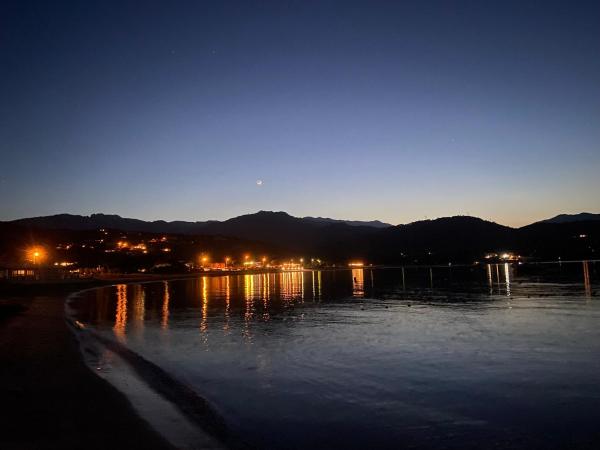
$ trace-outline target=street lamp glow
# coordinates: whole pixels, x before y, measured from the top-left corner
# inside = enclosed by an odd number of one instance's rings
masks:
[[[34,265],[40,263],[45,259],[46,255],[44,249],[40,247],[36,246],[35,247],[31,247],[27,252],[27,259],[31,260],[32,261]]]

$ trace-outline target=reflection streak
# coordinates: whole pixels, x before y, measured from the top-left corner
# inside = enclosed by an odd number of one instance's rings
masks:
[[[589,266],[589,262],[587,261],[583,261],[583,267],[584,285],[585,293],[586,297],[591,297],[592,295],[592,290],[590,281]]]
[[[504,271],[506,287],[506,295],[509,296],[511,295],[510,276],[510,268],[508,263],[504,263]]]
[[[127,318],[127,285],[121,284],[116,286],[117,290],[117,302],[115,318],[115,324],[113,328],[115,334],[119,339],[124,341],[125,337]]]
[[[201,333],[205,335],[207,331],[208,327],[207,321],[208,311],[207,312],[208,306],[208,287],[207,285],[208,281],[207,277],[202,277],[201,280],[202,303],[201,310],[201,320],[200,329]]]
[[[244,326],[244,337],[249,341],[251,341],[250,323],[252,319],[253,315],[252,311],[253,307],[254,283],[254,275],[244,275],[244,283],[245,303]]]
[[[163,282],[164,289],[162,309],[161,322],[161,329],[165,330],[168,328],[169,312],[169,304],[170,298],[169,289],[169,285],[167,281]]]
[[[139,330],[143,329],[144,325],[145,315],[145,293],[144,289],[142,285],[134,285],[134,321],[135,325]]]
[[[364,269],[352,269],[353,289],[353,293],[354,297],[364,297]]]
[[[263,274],[263,281],[262,279],[263,285],[263,319],[267,322],[270,318],[269,311],[268,307],[270,295],[270,274]]]
[[[225,323],[223,328],[225,332],[229,331],[230,309],[231,292],[230,285],[230,277],[229,275],[225,277],[226,284],[225,282]]]
[[[317,276],[318,285],[317,283],[318,291],[318,297],[319,301],[321,300],[322,296],[322,272],[320,271],[318,271]]]

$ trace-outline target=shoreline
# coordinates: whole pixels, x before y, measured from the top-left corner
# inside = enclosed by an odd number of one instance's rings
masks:
[[[91,373],[107,381],[117,391],[132,404],[135,414],[147,423],[170,444],[175,448],[186,448],[220,450],[229,449],[246,449],[239,436],[234,436],[227,427],[224,420],[210,403],[199,394],[157,365],[115,340],[102,336],[76,319],[74,313],[70,309],[70,303],[83,293],[110,286],[102,285],[72,292],[64,300],[65,320],[71,332],[79,344],[81,357]],[[166,279],[136,280],[123,283],[128,285],[158,283],[169,281],[192,279],[197,277],[180,277]],[[200,277],[228,276],[229,274],[214,273],[200,275]]]
[[[0,293],[3,303],[20,306],[20,311],[4,318],[0,323],[0,358],[3,362],[3,370],[0,374],[0,382],[4,406],[8,419],[1,422],[0,447],[8,449],[40,449],[49,448],[74,449],[86,447],[96,449],[129,447],[134,448],[169,449],[173,447],[144,420],[137,414],[128,400],[108,382],[93,374],[84,362],[76,338],[67,326],[64,313],[65,297],[75,290],[64,287],[46,292]]]
[[[72,293],[90,288],[121,284],[140,283],[190,279],[201,277],[209,277],[281,273],[321,271],[347,271],[356,269],[373,270],[402,269],[437,269],[460,268],[478,268],[489,264],[494,265],[502,265],[506,264],[523,266],[554,265],[559,266],[585,262],[597,264],[600,259],[589,259],[583,260],[577,259],[575,260],[527,261],[493,261],[477,263],[435,264],[370,264],[356,267],[344,266],[331,266],[319,268],[307,268],[283,271],[276,269],[237,270],[196,272],[191,273],[187,272],[171,274],[117,274],[113,277],[108,276],[60,280],[22,280],[0,281],[0,302],[3,296],[9,295],[46,293],[46,290],[57,291]]]
[[[132,276],[123,276],[107,279],[88,279],[73,283],[15,283],[0,285],[0,356],[6,368],[0,375],[0,383],[6,409],[11,413],[11,421],[4,421],[0,429],[0,447],[9,449],[38,448],[95,448],[124,447],[156,449],[177,448],[141,415],[129,397],[112,383],[97,374],[86,362],[78,337],[70,326],[66,311],[68,299],[85,291],[120,284],[134,284],[265,272],[265,271],[217,272]],[[200,439],[200,448],[216,448],[210,439]],[[202,429],[203,422],[196,417],[191,418],[197,428]],[[232,448],[240,448],[241,444],[225,439]],[[30,429],[32,421],[38,427],[34,430]],[[161,397],[169,406],[173,404]]]
[[[250,275],[268,273],[283,273],[277,270],[248,270],[246,271],[212,271],[188,273],[164,274],[117,274],[113,277],[95,277],[76,279],[44,281],[35,280],[0,282],[0,295],[36,294],[41,292],[46,293],[48,289],[55,291],[63,292],[68,295],[79,291],[97,287],[108,286],[119,284],[124,284],[154,282],[190,279],[201,277],[210,277],[244,275]],[[308,271],[312,269],[302,269],[304,270],[285,271],[287,272]],[[335,269],[322,269],[325,270],[337,270]]]

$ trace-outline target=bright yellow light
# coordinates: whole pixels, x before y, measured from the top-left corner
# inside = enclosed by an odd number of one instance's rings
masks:
[[[38,246],[35,246],[28,249],[27,254],[27,259],[33,262],[33,264],[38,264],[42,262],[46,257],[46,253],[45,253],[44,249]]]
[[[356,261],[354,262],[350,262],[349,265],[351,267],[363,267],[364,265],[364,263],[360,261]]]

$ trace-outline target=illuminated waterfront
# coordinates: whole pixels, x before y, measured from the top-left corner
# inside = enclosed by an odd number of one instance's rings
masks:
[[[264,448],[532,448],[563,448],[569,443],[585,444],[597,438],[595,420],[600,393],[597,385],[600,349],[598,263],[580,263],[527,267],[503,263],[474,268],[414,268],[379,270],[360,268],[342,271],[316,271],[234,275],[104,288],[87,293],[78,303],[79,317],[108,337],[118,340],[189,385],[216,406],[231,428],[253,447]]]

